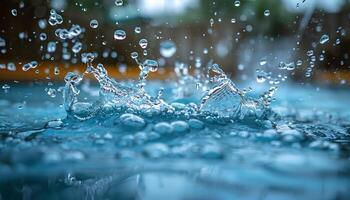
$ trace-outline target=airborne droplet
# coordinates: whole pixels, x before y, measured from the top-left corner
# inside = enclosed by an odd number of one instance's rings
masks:
[[[114,33],[114,39],[119,40],[124,40],[126,37],[126,32],[123,30],[116,30]]]

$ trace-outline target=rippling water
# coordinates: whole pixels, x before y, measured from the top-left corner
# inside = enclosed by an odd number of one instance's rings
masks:
[[[19,199],[23,198],[42,199],[129,199],[311,199],[350,199],[350,163],[349,159],[350,111],[348,105],[350,94],[346,89],[329,89],[321,87],[318,91],[311,87],[298,87],[292,86],[281,88],[278,92],[278,99],[270,105],[274,115],[273,122],[267,121],[244,120],[238,121],[231,118],[214,118],[197,115],[175,114],[158,114],[136,113],[131,110],[121,108],[108,112],[101,112],[92,118],[82,121],[72,117],[68,118],[60,97],[52,98],[46,95],[43,86],[19,86],[10,88],[8,93],[0,92],[0,199]],[[152,82],[145,87],[150,94],[156,93],[160,86],[164,87],[164,99],[170,101],[171,95],[167,91],[175,84]],[[92,86],[87,93],[82,92],[79,97],[80,101],[92,102],[97,99],[98,87]],[[174,106],[181,112],[181,103]],[[191,102],[190,98],[181,101]]]

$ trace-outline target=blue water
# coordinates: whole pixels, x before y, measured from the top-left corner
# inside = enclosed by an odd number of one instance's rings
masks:
[[[111,112],[102,112],[91,118],[83,121],[67,116],[60,93],[54,98],[49,97],[44,90],[45,86],[39,84],[29,85],[14,84],[6,94],[3,89],[0,93],[0,199],[168,199],[350,199],[350,111],[349,107],[350,93],[348,89],[320,87],[317,91],[314,87],[292,85],[279,88],[274,102],[270,106],[274,114],[273,121],[248,119],[244,120],[233,120],[229,118],[208,118],[197,115],[138,114],[128,109],[115,109]],[[165,87],[164,98],[171,101],[171,96],[167,90],[174,84],[155,82],[147,83],[146,90],[155,95],[160,86]],[[95,85],[83,92],[79,96],[80,101],[93,102],[98,99],[97,95],[99,90]],[[138,120],[125,121],[126,113],[136,115]],[[181,102],[191,102],[193,99],[182,99]],[[63,86],[63,83],[56,83],[55,87]]]

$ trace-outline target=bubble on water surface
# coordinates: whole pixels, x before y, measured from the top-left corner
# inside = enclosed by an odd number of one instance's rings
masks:
[[[127,113],[122,115],[121,115],[119,119],[120,119],[122,124],[125,126],[132,128],[143,128],[146,124],[145,120],[142,118],[136,115]]]
[[[97,20],[94,19],[90,21],[90,27],[95,29],[98,28],[98,24],[99,25]]]
[[[157,133],[162,134],[169,134],[173,132],[173,127],[171,126],[172,125],[166,122],[160,122],[158,123],[154,126],[154,129]]]
[[[321,43],[319,44],[324,44],[328,42],[329,40],[329,36],[325,34],[326,35],[322,35],[319,42]]]
[[[241,6],[240,5],[240,1],[239,0],[235,0],[234,2],[234,6],[237,7]]]
[[[119,40],[124,40],[126,37],[126,32],[123,30],[116,30],[114,33],[114,39]]]
[[[164,57],[168,58],[173,56],[176,53],[177,49],[175,43],[172,41],[168,40],[166,41],[162,41],[160,44],[160,54]]]

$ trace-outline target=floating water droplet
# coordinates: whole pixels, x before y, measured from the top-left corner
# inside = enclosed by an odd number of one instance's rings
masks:
[[[148,59],[146,59],[143,64],[143,65],[146,69],[146,66],[149,70],[149,71],[153,72],[157,71],[158,67],[158,62],[154,60]]]
[[[262,75],[257,75],[256,79],[257,83],[264,83],[266,81],[266,77]]]
[[[264,16],[270,16],[270,10],[265,10],[264,12]]]
[[[114,33],[114,39],[119,40],[124,40],[126,37],[126,32],[123,30],[116,30]]]
[[[90,21],[90,27],[95,29],[95,28],[99,27],[97,26],[99,25],[97,20],[94,19]]]
[[[16,65],[13,63],[11,62],[7,64],[7,69],[10,71],[16,71]]]
[[[47,50],[50,54],[51,53],[56,51],[56,43],[54,42],[49,42],[47,45]]]
[[[123,0],[115,0],[115,5],[118,6],[122,6],[123,4]]]
[[[58,24],[62,24],[63,23],[63,19],[61,15],[57,14],[57,12],[56,11],[52,9],[50,12],[50,16],[48,21],[51,26],[54,26]]]
[[[6,46],[6,42],[5,39],[4,39],[0,37],[0,47],[5,47]]]
[[[307,56],[309,56],[309,57],[313,55],[313,50],[308,50],[307,52]]]
[[[298,60],[297,62],[297,66],[301,66],[303,64],[302,60]]]
[[[38,66],[38,62],[37,61],[34,61],[27,63],[22,66],[22,70],[24,71],[28,71],[29,69],[33,69],[37,67]]]
[[[132,52],[131,54],[131,58],[134,59],[138,58],[138,53],[136,52]]]
[[[45,41],[47,38],[47,37],[46,33],[41,33],[39,36],[39,37],[41,41]]]
[[[236,19],[234,18],[232,18],[231,21],[231,23],[236,23]]]
[[[329,40],[329,36],[325,34],[326,35],[322,35],[319,42],[321,43],[319,44],[324,44],[328,42]]]
[[[138,34],[141,33],[141,27],[135,27],[134,32]]]
[[[238,0],[234,1],[234,5],[235,7],[239,7],[240,6],[240,2],[241,1]]]
[[[160,44],[160,54],[164,57],[168,58],[173,56],[176,53],[177,49],[175,43],[169,40],[165,41],[162,41]]]
[[[140,39],[139,44],[142,49],[143,49],[147,48],[148,44],[148,41],[145,39]]]
[[[81,51],[83,44],[81,42],[77,42],[73,45],[72,50],[74,53],[78,53]]]
[[[259,63],[262,67],[263,66],[267,64],[267,60],[265,56],[264,58],[261,58]]]
[[[286,69],[290,71],[295,69],[295,63],[293,62],[289,63],[286,64]]]
[[[17,16],[17,10],[16,9],[12,9],[11,12],[11,13],[13,16]]]

